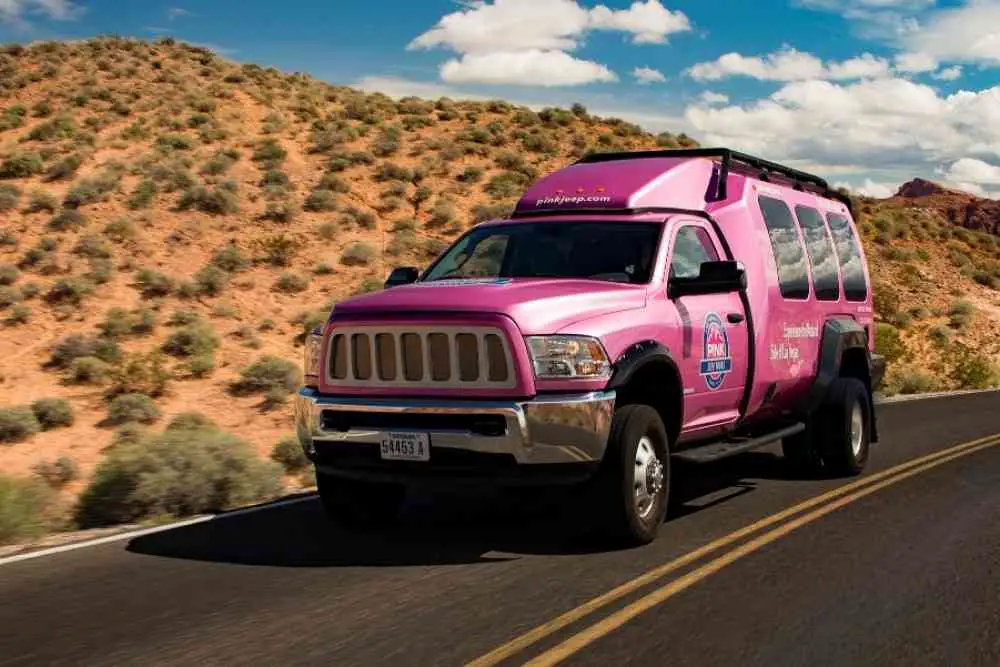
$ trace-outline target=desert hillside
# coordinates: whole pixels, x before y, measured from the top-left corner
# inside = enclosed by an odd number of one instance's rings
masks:
[[[581,106],[534,111],[505,103],[387,98],[253,65],[236,65],[206,50],[168,41],[102,40],[0,47],[0,543],[38,527],[38,521],[3,515],[4,499],[19,498],[21,507],[44,507],[54,526],[95,525],[196,511],[276,493],[299,483],[288,398],[297,386],[301,335],[345,296],[377,288],[393,264],[423,264],[470,224],[506,213],[529,181],[591,151],[696,145],[686,135],[653,135],[628,122],[592,116]],[[994,384],[1000,314],[997,212],[983,202],[975,215],[960,214],[961,196],[931,187],[910,187],[888,201],[858,201],[872,268],[877,278],[880,344],[892,360],[888,390],[909,392]],[[246,478],[221,493],[208,472],[194,501],[181,472],[166,481],[157,466],[180,450],[199,460],[191,469],[244,469]],[[100,461],[114,460],[95,476]]]

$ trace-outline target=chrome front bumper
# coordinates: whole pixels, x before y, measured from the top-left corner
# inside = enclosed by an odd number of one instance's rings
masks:
[[[487,401],[359,398],[338,397],[319,394],[314,389],[302,388],[296,397],[295,418],[297,435],[304,450],[311,459],[316,460],[317,447],[334,446],[338,443],[372,448],[371,452],[377,457],[382,435],[390,430],[419,430],[412,428],[379,426],[380,415],[384,415],[384,422],[405,423],[407,415],[502,416],[506,426],[502,434],[488,435],[458,428],[418,429],[429,434],[431,448],[430,465],[435,463],[435,451],[458,450],[469,453],[512,457],[517,465],[596,463],[603,459],[615,403],[615,391],[537,398],[533,400],[504,402]],[[325,429],[323,415],[326,411],[350,413],[365,413],[366,428]]]

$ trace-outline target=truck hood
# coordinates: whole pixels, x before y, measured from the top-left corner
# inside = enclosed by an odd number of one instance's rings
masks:
[[[386,316],[403,316],[407,313],[434,314],[460,313],[499,314],[511,317],[524,335],[555,333],[573,323],[593,317],[644,307],[646,300],[646,286],[631,285],[590,280],[564,279],[502,279],[485,279],[446,280],[400,286],[375,293],[354,297],[336,304],[333,317]]]

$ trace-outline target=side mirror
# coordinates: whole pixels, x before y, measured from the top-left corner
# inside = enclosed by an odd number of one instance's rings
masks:
[[[685,296],[727,293],[740,291],[746,288],[747,283],[745,271],[739,262],[733,261],[714,261],[701,263],[698,277],[672,277],[668,283],[668,297],[674,299]]]
[[[401,285],[413,283],[418,279],[419,275],[418,269],[411,267],[398,267],[393,269],[390,275],[383,285],[385,289]]]

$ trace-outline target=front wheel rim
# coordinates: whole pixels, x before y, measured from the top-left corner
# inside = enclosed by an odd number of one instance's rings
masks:
[[[652,441],[648,436],[643,436],[638,443],[635,456],[633,481],[635,509],[639,517],[643,519],[648,518],[656,506],[658,497],[662,491],[664,481],[663,466],[658,457]]]
[[[855,402],[851,414],[850,432],[852,452],[856,458],[860,456],[862,450],[864,430],[864,420],[862,408],[859,402]]]

